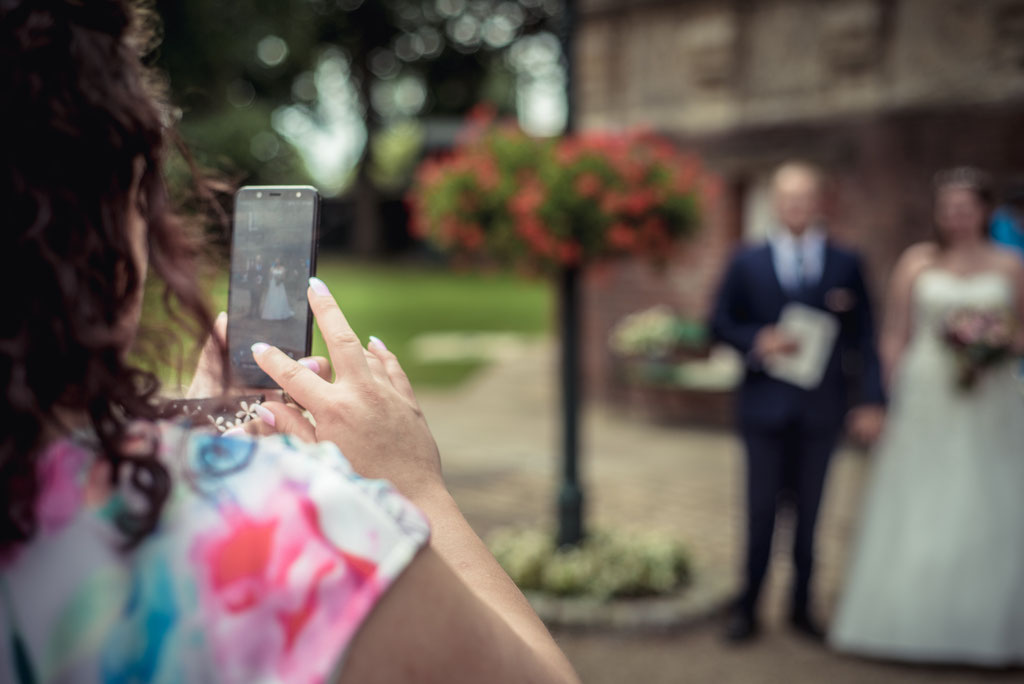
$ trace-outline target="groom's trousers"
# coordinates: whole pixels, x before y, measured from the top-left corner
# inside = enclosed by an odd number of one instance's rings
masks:
[[[840,429],[808,428],[798,419],[777,427],[740,426],[746,449],[746,480],[747,526],[745,587],[738,607],[752,617],[755,613],[758,599],[770,558],[777,510],[781,502],[789,502],[795,510],[796,523],[792,549],[795,572],[791,607],[794,615],[804,615],[808,609],[810,586],[813,566],[815,526],[829,462],[840,435]]]

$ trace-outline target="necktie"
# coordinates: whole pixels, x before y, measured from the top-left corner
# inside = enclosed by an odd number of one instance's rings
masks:
[[[795,247],[794,272],[792,281],[793,287],[795,293],[802,293],[805,288],[807,279],[806,272],[804,248],[802,243],[797,243]]]

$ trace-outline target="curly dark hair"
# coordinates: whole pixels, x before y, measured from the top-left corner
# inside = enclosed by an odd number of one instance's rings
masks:
[[[149,266],[165,285],[163,301],[171,317],[198,338],[212,332],[213,320],[200,286],[199,271],[203,246],[199,231],[174,213],[161,170],[171,139],[169,111],[141,57],[154,46],[153,14],[125,0],[0,0],[0,118],[9,132],[0,150],[0,241],[0,291],[6,294],[0,325],[0,386],[5,389],[0,411],[0,553],[30,539],[36,530],[37,458],[48,440],[71,430],[67,416],[85,417],[98,441],[100,457],[108,463],[112,486],[128,485],[139,493],[144,506],[121,515],[116,522],[128,546],[136,544],[155,527],[171,486],[168,471],[155,456],[155,443],[140,453],[125,446],[129,427],[158,417],[158,379],[129,360],[126,350],[124,315],[137,304],[143,278],[132,254],[128,223],[130,189],[138,182],[137,206],[146,224]]]

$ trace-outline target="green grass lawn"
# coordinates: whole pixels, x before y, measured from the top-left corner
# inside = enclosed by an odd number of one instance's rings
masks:
[[[410,352],[410,341],[421,333],[451,331],[503,331],[540,336],[551,331],[553,322],[553,288],[544,280],[528,280],[508,274],[454,273],[445,269],[398,265],[381,266],[362,264],[328,254],[320,254],[317,275],[326,282],[354,329],[365,342],[370,334],[379,337],[399,358],[414,385],[418,387],[451,387],[463,381],[483,364],[478,361],[420,363]],[[224,310],[227,300],[227,275],[224,271],[209,290],[217,310]],[[315,325],[313,353],[326,356],[326,348]]]

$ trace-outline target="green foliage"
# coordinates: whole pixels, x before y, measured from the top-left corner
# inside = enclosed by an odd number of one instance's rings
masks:
[[[420,156],[424,135],[422,127],[412,120],[395,124],[383,131],[373,140],[371,153],[372,161],[371,176],[377,187],[383,190],[398,191],[407,186]]]
[[[415,387],[445,388],[460,384],[485,364],[479,359],[441,363],[422,361],[413,356],[411,342],[424,332],[505,331],[528,335],[545,335],[551,332],[553,302],[550,288],[543,283],[506,274],[472,274],[420,267],[389,267],[357,264],[329,254],[320,254],[317,275],[328,284],[354,329],[365,340],[370,333],[381,338],[398,357]],[[169,337],[183,339],[183,333],[169,324],[160,302],[160,288],[148,287],[142,316],[146,327],[169,331]],[[208,287],[214,310],[225,310],[227,301],[227,268],[221,270]],[[176,372],[165,362],[156,368],[167,384],[177,385]],[[314,325],[313,353],[326,356],[326,347]],[[190,376],[190,361],[185,361],[183,383],[187,386]]]
[[[269,126],[271,112],[266,104],[260,103],[244,109],[217,110],[188,117],[182,122],[181,132],[202,168],[216,169],[231,178],[240,178],[249,184],[273,183],[308,184],[312,182],[303,162],[293,147],[279,137]],[[261,141],[265,150],[259,149]]]
[[[268,152],[265,136],[276,136],[270,115],[279,108],[299,103],[317,112],[317,103],[338,96],[336,83],[322,91],[312,76],[326,50],[341,50],[349,66],[349,84],[357,101],[350,103],[359,113],[372,137],[395,121],[410,117],[463,115],[478,101],[491,101],[507,112],[514,111],[513,73],[505,57],[510,46],[522,36],[546,29],[559,5],[511,0],[439,3],[416,0],[255,0],[245,3],[202,0],[157,0],[155,4],[163,24],[163,41],[148,60],[169,76],[173,102],[181,108],[183,137],[205,165],[250,183],[303,183],[308,174],[287,141],[279,140],[280,154]],[[405,78],[421,83],[427,96],[409,109],[396,109],[395,97],[380,97]],[[395,183],[389,156],[380,162],[388,183]],[[261,51],[261,41],[273,40],[277,51]],[[333,124],[319,115],[314,124],[329,130]]]
[[[602,599],[637,597],[669,594],[686,586],[690,582],[691,564],[689,553],[684,545],[668,536],[652,532],[632,534],[597,531],[588,536],[580,546],[562,550],[556,549],[553,534],[535,529],[526,530],[505,528],[494,531],[487,544],[501,565],[521,589],[563,596],[586,596]]]

